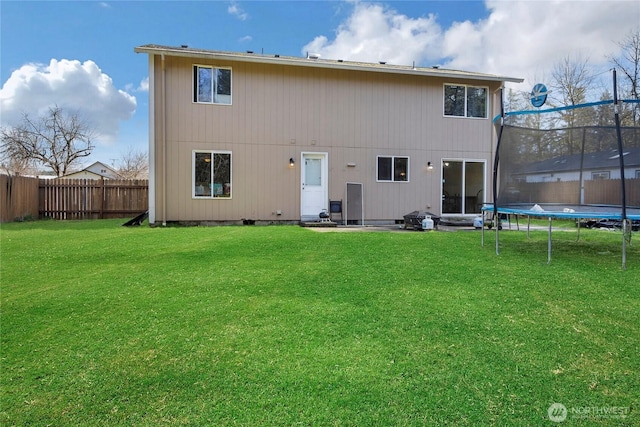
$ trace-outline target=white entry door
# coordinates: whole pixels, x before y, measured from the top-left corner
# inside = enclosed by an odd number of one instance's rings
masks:
[[[320,212],[324,209],[328,209],[328,180],[327,153],[302,153],[301,184],[301,221],[307,221],[318,220]]]

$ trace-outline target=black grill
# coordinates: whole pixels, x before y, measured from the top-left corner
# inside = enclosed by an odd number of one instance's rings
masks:
[[[405,229],[410,228],[419,231],[423,231],[422,225],[422,221],[428,216],[430,216],[434,223],[434,229],[437,229],[440,221],[440,217],[430,212],[426,211],[414,211],[410,213],[403,216]]]

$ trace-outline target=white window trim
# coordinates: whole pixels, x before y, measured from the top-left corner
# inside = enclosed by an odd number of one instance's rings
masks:
[[[402,184],[409,183],[411,175],[410,170],[410,156],[396,155],[376,155],[376,182],[385,183],[398,183]],[[403,181],[397,181],[393,179],[395,174],[394,173],[394,158],[400,158],[407,159],[407,180]],[[391,158],[391,165],[392,167],[391,174],[392,180],[379,180],[379,172],[378,168],[379,162],[379,158]]]
[[[447,118],[470,119],[485,120],[489,118],[490,102],[489,90],[489,86],[467,84],[449,83],[443,83],[443,98],[442,96],[443,103],[443,117]],[[446,87],[449,86],[454,86],[465,87],[464,107],[464,111],[465,115],[461,116],[449,115],[445,114],[445,105]],[[467,87],[478,88],[482,88],[486,89],[485,117],[473,117],[467,116]]]
[[[192,151],[192,176],[191,185],[192,189],[191,193],[192,199],[197,200],[232,200],[234,191],[233,182],[233,156],[232,151],[218,150],[210,150],[196,149]],[[231,193],[229,197],[215,197],[213,194],[209,196],[196,196],[196,187],[195,183],[196,181],[195,172],[196,164],[195,166],[196,157],[196,153],[209,153],[213,157],[214,154],[230,154],[230,179]]]
[[[191,73],[192,81],[191,90],[194,91],[196,84],[194,74],[194,67],[206,68],[215,69],[225,69],[231,71],[231,79],[230,86],[231,90],[230,97],[230,103],[203,102],[193,99],[195,98],[193,91],[191,94],[191,99],[193,104],[204,105],[229,106],[233,105],[233,74],[232,67],[226,66],[219,66],[207,64],[203,64],[193,63],[191,69]]]
[[[610,171],[593,171],[595,172],[591,172],[591,180],[606,180],[610,179],[610,175],[611,175]]]

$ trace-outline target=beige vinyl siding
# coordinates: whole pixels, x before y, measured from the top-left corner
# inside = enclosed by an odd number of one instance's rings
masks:
[[[443,117],[443,80],[437,78],[323,68],[308,68],[245,62],[217,61],[166,56],[166,128],[168,221],[237,221],[243,218],[262,220],[297,220],[300,216],[300,164],[302,152],[327,152],[329,164],[329,198],[344,199],[346,182],[360,182],[364,184],[365,216],[372,220],[398,219],[412,210],[429,208],[437,212],[440,201],[440,159],[445,158],[487,159],[488,174],[494,136],[490,119]],[[198,200],[192,197],[192,150],[223,150],[232,152],[232,199]],[[232,105],[199,104],[193,102],[193,64],[232,68]],[[410,183],[376,183],[376,159],[378,155],[410,157]],[[156,137],[156,218],[162,219],[162,106],[155,105]],[[156,56],[156,103],[161,101],[161,59]],[[424,169],[429,160],[435,165],[434,170],[428,172]],[[489,84],[489,94],[494,92],[500,83]],[[290,156],[297,162],[294,168],[287,166]],[[487,86],[485,82],[469,81],[463,83]],[[346,167],[349,162],[355,162],[357,167]],[[277,210],[284,212],[281,216],[274,215]]]

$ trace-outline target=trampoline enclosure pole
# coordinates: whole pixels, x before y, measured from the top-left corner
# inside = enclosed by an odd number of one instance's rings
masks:
[[[614,67],[613,72],[613,84],[614,106],[614,111],[615,123],[618,146],[618,153],[620,170],[621,188],[621,200],[622,206],[621,217],[623,225],[622,260],[622,266],[623,270],[626,269],[626,224],[627,220],[626,211],[626,193],[625,182],[624,159],[623,144],[620,124],[619,111],[617,92],[617,85],[616,70]]]
[[[499,153],[500,145],[502,137],[504,125],[504,105],[503,92],[504,88],[500,87],[500,127],[496,146],[496,150],[494,158],[493,175],[493,213],[493,220],[497,221],[495,225],[496,231],[496,255],[499,255],[499,240],[498,235],[500,220],[499,221],[497,202],[497,183],[498,175]]]

